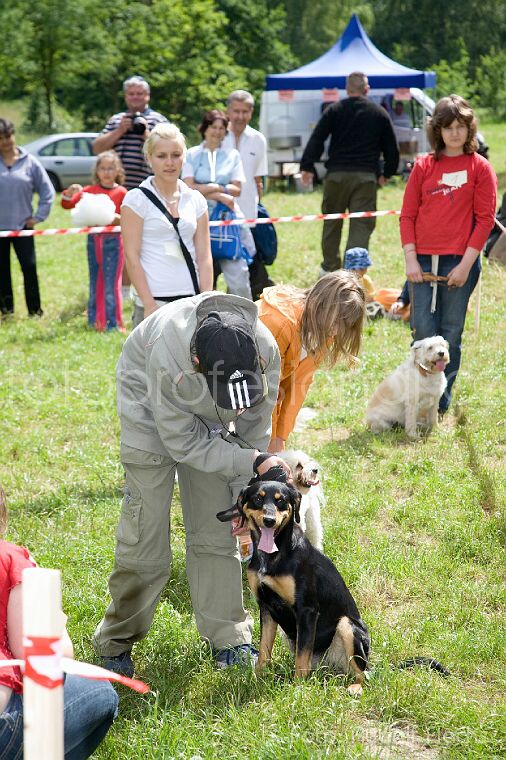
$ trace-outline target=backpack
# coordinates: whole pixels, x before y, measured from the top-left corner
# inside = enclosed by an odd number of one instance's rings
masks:
[[[251,228],[257,252],[264,264],[271,265],[277,257],[277,234],[273,223],[266,223],[264,224],[259,224]],[[258,218],[269,218],[269,214],[264,206],[259,203],[257,209],[257,214]]]
[[[241,239],[241,229],[240,225],[231,225],[229,226],[214,226],[210,227],[210,234],[211,250],[213,259],[223,259],[238,260],[242,258],[246,259],[248,266],[252,260]],[[236,219],[238,215],[223,204],[218,202],[211,212],[210,221],[232,220]]]

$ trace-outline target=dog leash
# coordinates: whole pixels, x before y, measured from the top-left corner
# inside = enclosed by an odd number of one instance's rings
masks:
[[[448,281],[448,276],[437,275],[439,256],[432,256],[432,272],[422,272],[423,282],[430,282],[433,288],[433,294],[431,304],[431,313],[434,313],[436,305],[437,291],[438,285],[445,285]],[[415,309],[414,292],[414,283],[410,281],[409,286],[411,309],[414,324]],[[414,326],[413,331],[413,337],[415,337],[416,329]]]

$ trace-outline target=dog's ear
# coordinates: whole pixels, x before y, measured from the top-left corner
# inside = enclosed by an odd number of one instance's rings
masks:
[[[413,343],[411,346],[412,351],[415,352],[416,352],[417,349],[420,348],[423,342],[423,340],[419,340],[414,342]]]
[[[216,516],[219,521],[224,522],[230,521],[236,517],[241,516],[241,513],[237,507],[237,505],[235,505],[230,508],[226,510],[218,512]]]
[[[239,494],[236,504],[230,508],[226,510],[221,511],[216,514],[217,519],[223,522],[230,521],[237,517],[244,517],[242,507],[244,503],[244,495],[248,489],[244,487]]]
[[[290,491],[291,501],[293,506],[294,512],[294,517],[296,522],[300,524],[300,506],[302,495],[295,487],[289,485]]]

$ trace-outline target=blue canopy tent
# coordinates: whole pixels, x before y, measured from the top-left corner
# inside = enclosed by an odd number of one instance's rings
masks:
[[[342,35],[330,50],[314,61],[287,73],[268,75],[266,79],[266,90],[308,90],[328,88],[337,88],[344,89],[347,75],[354,71],[362,71],[368,76],[370,87],[374,89],[416,87],[421,89],[435,86],[436,77],[434,72],[425,72],[409,68],[398,63],[387,57],[376,48],[368,37],[355,13]]]

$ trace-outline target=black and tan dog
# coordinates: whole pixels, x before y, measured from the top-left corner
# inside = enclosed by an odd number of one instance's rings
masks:
[[[248,582],[260,606],[261,633],[260,650],[257,669],[262,669],[270,660],[278,624],[282,628],[295,652],[295,675],[305,677],[321,662],[342,673],[355,675],[355,681],[348,689],[351,694],[360,695],[369,653],[370,641],[368,630],[361,618],[354,600],[333,563],[310,543],[298,525],[300,493],[290,484],[274,481],[257,481],[242,490],[236,506],[217,515],[221,521],[229,521],[240,512],[250,529],[254,546],[254,552],[248,568]]]

